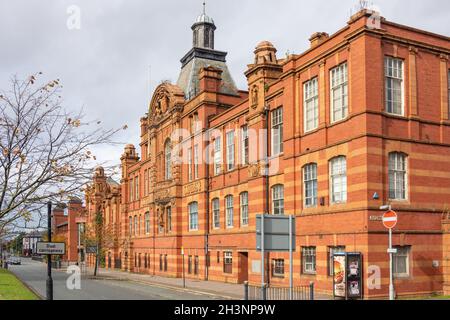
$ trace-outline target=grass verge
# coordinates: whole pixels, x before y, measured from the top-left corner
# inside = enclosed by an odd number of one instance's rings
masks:
[[[13,274],[9,271],[4,269],[0,269],[0,300],[38,300],[38,297],[31,291]]]

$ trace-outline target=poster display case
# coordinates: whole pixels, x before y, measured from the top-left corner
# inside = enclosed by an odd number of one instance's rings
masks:
[[[362,254],[358,252],[342,252],[333,254],[333,295],[335,298],[354,299],[363,299],[362,276]]]

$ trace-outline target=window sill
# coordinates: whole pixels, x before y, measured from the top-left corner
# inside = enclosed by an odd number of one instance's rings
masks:
[[[346,117],[341,119],[330,122],[329,128],[330,127],[331,127],[347,121],[349,118],[348,114]]]
[[[333,206],[339,206],[346,205],[347,203],[347,201],[343,202],[331,202],[330,205]]]
[[[383,115],[393,118],[397,119],[406,120],[407,120],[407,117],[405,115],[401,115],[387,112],[388,111],[382,111]]]
[[[317,272],[302,272],[303,275],[308,276],[316,276],[317,274]]]
[[[411,276],[410,275],[406,275],[407,274],[403,275],[395,275],[393,276],[394,280],[404,281],[407,280],[411,280]]]
[[[286,277],[284,275],[272,274],[272,278],[284,279]]]

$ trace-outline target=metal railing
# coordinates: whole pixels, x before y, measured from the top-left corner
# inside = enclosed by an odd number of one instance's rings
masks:
[[[264,289],[260,286],[249,285],[248,282],[244,282],[244,300],[290,300],[290,287],[274,287],[265,285]],[[314,300],[314,284],[312,281],[309,285],[299,286],[293,287],[292,292],[292,300]]]

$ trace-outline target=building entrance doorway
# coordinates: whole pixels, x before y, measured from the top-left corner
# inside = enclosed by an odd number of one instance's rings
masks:
[[[238,261],[239,270],[238,273],[238,283],[243,283],[244,281],[248,281],[248,252],[239,252]]]

